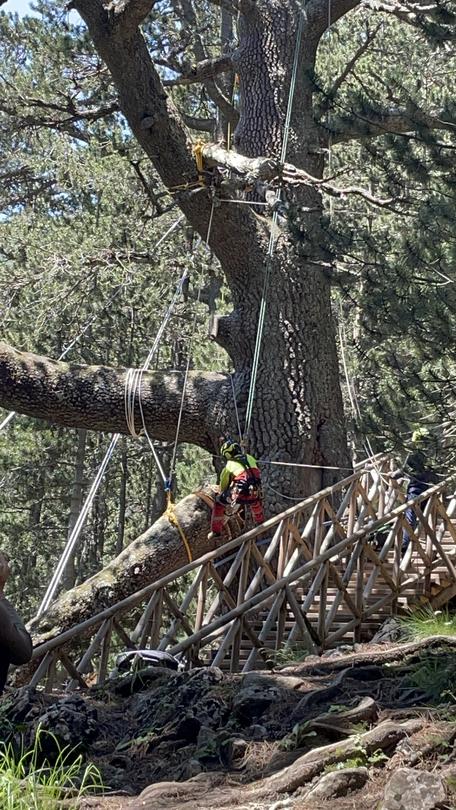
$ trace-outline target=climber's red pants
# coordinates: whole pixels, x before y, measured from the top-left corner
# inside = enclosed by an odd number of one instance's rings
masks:
[[[258,494],[252,495],[246,495],[236,492],[236,488],[230,488],[222,492],[216,499],[214,503],[211,521],[211,531],[215,534],[221,534],[223,529],[226,508],[236,503],[248,505],[250,507],[253,518],[256,524],[261,524],[264,520],[264,514],[262,501]]]

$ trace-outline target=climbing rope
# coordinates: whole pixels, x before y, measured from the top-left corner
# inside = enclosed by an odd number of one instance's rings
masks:
[[[77,541],[104,475],[110,460],[113,454],[121,434],[116,434],[112,436],[110,444],[84,503],[75,525],[71,533],[64,550],[41,603],[38,609],[37,616],[40,616],[49,606],[52,600],[62,575]]]
[[[143,430],[163,481],[166,482],[166,476],[147,428],[143,407],[142,394],[142,383],[144,374],[148,370],[160,344],[162,337],[182,293],[183,286],[188,277],[188,271],[185,270],[178,283],[173,297],[166,311],[153,344],[142,367],[138,369],[128,369],[125,381],[124,394],[125,420],[130,433],[133,437],[138,438],[135,423],[135,413],[136,401],[138,401],[139,411]]]
[[[63,360],[84,335],[90,327],[99,319],[100,315],[106,311],[125,288],[129,282],[127,280],[122,283],[108,300],[100,312],[97,313],[88,320],[81,330],[70,342],[64,349],[58,358],[58,361]],[[168,237],[180,224],[184,220],[185,216],[181,214],[162,236],[153,247],[152,252],[154,253]],[[11,411],[0,424],[0,433],[16,416],[16,411]]]
[[[186,551],[189,562],[193,562],[193,558],[190,545],[187,539],[184,531],[179,521],[175,508],[175,504],[173,503],[171,490],[168,490],[167,495],[167,507],[164,513],[164,517],[166,517],[171,525],[177,528]]]
[[[254,354],[246,413],[246,420],[243,441],[247,441],[250,431],[253,409],[264,325],[272,265],[277,238],[276,234],[278,227],[278,204],[281,199],[282,189],[278,190],[272,222],[264,275],[262,294],[260,305]],[[291,120],[294,99],[304,23],[304,14],[301,9],[299,16],[299,20],[295,44],[293,64],[284,130],[280,160],[282,165],[285,163],[287,154]]]
[[[84,503],[75,525],[68,539],[64,550],[41,603],[37,615],[39,616],[48,608],[53,598],[66,565],[75,547],[94,499],[101,483],[108,465],[120,438],[120,434],[116,433],[112,437],[109,445],[100,467]],[[184,218],[182,214],[158,241],[153,249],[156,250],[174,230]],[[68,352],[71,347],[75,342],[74,340],[65,351]],[[158,341],[154,340],[154,345]]]
[[[190,563],[193,560],[190,545],[180,524],[175,508],[173,500],[173,481],[175,474],[175,470],[178,446],[178,442],[183,412],[190,367],[192,356],[192,348],[197,322],[197,306],[200,301],[202,289],[202,279],[201,279],[196,300],[195,312],[192,324],[188,348],[187,361],[184,376],[181,399],[177,423],[172,457],[170,465],[169,479],[165,479],[165,490],[167,494],[167,507],[164,514],[172,525],[178,529]],[[212,228],[215,206],[213,197],[205,242],[208,247]]]
[[[195,312],[192,324],[188,350],[187,361],[184,376],[180,406],[176,429],[173,452],[170,468],[170,481],[174,477],[176,458],[178,446],[178,441],[183,412],[185,398],[190,366],[192,356],[191,352],[196,329],[197,315],[197,308],[195,308]],[[206,239],[206,243],[209,247],[209,241],[212,229],[213,219],[215,206],[213,198],[211,208]],[[197,306],[200,301],[202,289],[202,281],[199,286],[196,302]]]

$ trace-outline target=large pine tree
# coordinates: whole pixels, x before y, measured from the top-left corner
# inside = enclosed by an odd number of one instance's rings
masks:
[[[330,85],[319,81],[316,60],[324,35],[350,12],[354,12],[353,30],[360,39],[356,0],[312,0],[304,5],[294,0],[224,0],[196,5],[190,0],[176,0],[168,4],[146,0],[124,0],[107,4],[97,0],[75,0],[70,5],[83,18],[96,52],[109,71],[112,87],[98,65],[110,103],[117,105],[141,148],[195,230],[207,241],[221,265],[231,295],[232,313],[218,319],[213,334],[230,359],[233,374],[192,372],[188,381],[180,438],[216,454],[221,435],[237,433],[232,388],[244,426],[249,392],[255,382],[253,415],[247,440],[257,456],[316,466],[312,468],[267,467],[265,479],[269,510],[283,506],[282,496],[298,497],[319,489],[339,474],[324,467],[346,468],[349,464],[330,291],[337,257],[347,254],[353,239],[351,229],[330,227],[323,196],[357,198],[382,208],[393,207],[399,182],[396,176],[386,186],[387,196],[370,190],[343,189],[343,180],[324,179],[328,153],[339,144],[350,145],[402,133],[425,140],[434,129],[451,130],[453,119],[437,93],[405,105],[407,93],[395,92],[384,82],[384,97],[371,100],[368,88],[349,99],[337,117],[338,91],[374,37],[369,33],[354,47]],[[124,405],[125,372],[121,369],[67,365],[21,353],[2,343],[0,354],[1,405],[59,424],[97,430],[126,432]],[[149,374],[144,378],[143,407],[149,433],[158,440],[173,441],[180,405],[183,374]],[[110,579],[109,598],[115,598],[183,558],[178,538],[157,567],[151,561],[156,536],[163,543],[163,525],[146,536],[152,552],[142,542],[112,566],[118,588]],[[381,6],[386,15],[438,43],[451,42],[454,18],[449,5],[437,4],[424,15],[416,3]],[[203,149],[206,187],[198,187],[193,138],[186,125],[215,132],[222,146]],[[197,552],[206,548],[207,513],[191,499],[183,513]],[[253,374],[259,312],[266,306],[257,374]],[[85,608],[92,608],[105,572],[95,583]],[[204,88],[203,122],[193,86]],[[276,215],[273,225],[273,252],[270,237],[272,212],[257,203],[272,202]],[[220,50],[214,48],[214,21],[220,17]],[[285,173],[280,165],[284,138],[288,139]],[[133,580],[125,578],[141,560],[140,573]],[[222,148],[232,131],[234,152]],[[289,132],[285,126],[288,108],[291,112]],[[73,104],[85,106],[83,94]],[[364,19],[377,15],[373,6]],[[350,15],[344,23],[350,34]]]

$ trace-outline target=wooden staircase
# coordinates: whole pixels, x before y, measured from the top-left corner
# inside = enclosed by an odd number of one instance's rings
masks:
[[[214,665],[237,672],[267,666],[284,653],[291,656],[294,649],[319,653],[342,644],[370,640],[385,619],[424,602],[439,609],[456,595],[456,497],[447,498],[444,484],[434,486],[406,505],[403,493],[388,474],[390,462],[384,459],[366,467],[361,467],[343,481],[311,497],[208,554],[99,613],[83,623],[35,647],[34,657],[39,663],[30,683],[33,687],[44,680],[48,689],[65,682],[68,689],[84,686],[87,673],[91,682],[103,683],[120,648],[158,648],[178,657],[186,667]],[[418,525],[413,532],[405,521],[405,509],[413,503]],[[407,526],[412,540],[403,560],[401,554],[403,525]],[[381,549],[375,545],[380,530],[386,539]]]

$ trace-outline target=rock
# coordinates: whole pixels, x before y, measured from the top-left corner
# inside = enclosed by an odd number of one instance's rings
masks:
[[[153,784],[144,789],[131,806],[131,810],[158,810],[162,808],[166,810],[184,804],[190,809],[200,807],[199,799],[208,794],[224,780],[224,775],[216,773],[207,775],[202,773],[185,782],[162,782]],[[217,802],[213,799],[212,807],[217,807]]]
[[[264,740],[267,734],[267,730],[265,726],[257,724],[255,724],[250,727],[250,735],[252,740],[256,741],[260,741]]]
[[[243,758],[246,752],[248,746],[248,742],[242,738],[236,738],[231,741],[231,759],[234,761],[239,760]]]
[[[404,636],[404,627],[398,619],[394,618],[388,618],[383,624],[376,633],[371,640],[371,643],[377,644],[400,641]]]
[[[446,790],[442,778],[437,774],[410,768],[401,768],[395,772],[385,787],[383,800],[380,806],[381,810],[420,810],[434,810],[446,801]]]
[[[364,767],[350,768],[332,771],[324,775],[312,789],[305,796],[305,801],[319,800],[327,800],[343,796],[351,792],[358,790],[364,786],[369,778],[368,769]]]
[[[202,772],[203,768],[199,760],[192,757],[185,765],[182,771],[181,776],[184,781],[188,780],[194,777]]]
[[[69,747],[76,757],[81,748],[86,748],[89,743],[96,738],[99,733],[98,718],[97,710],[77,695],[73,695],[59,701],[49,708],[35,720],[33,730],[35,735],[40,728],[40,750],[47,756],[58,756],[59,748]]]
[[[278,700],[280,696],[280,692],[278,688],[255,682],[242,687],[234,697],[232,707],[234,715],[244,722],[248,722],[257,717],[261,716],[269,707],[272,702]]]
[[[113,681],[112,686],[107,686],[114,692],[122,696],[128,696],[134,693],[148,689],[149,690],[152,686],[157,687],[161,686],[163,682],[175,674],[171,669],[164,667],[147,667],[124,677],[119,680]]]

